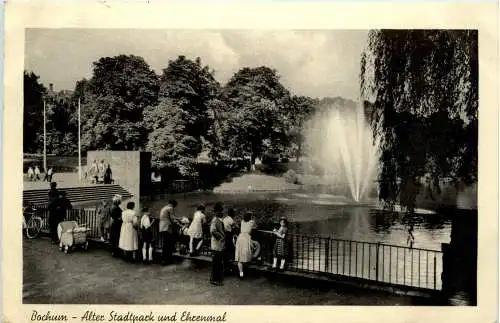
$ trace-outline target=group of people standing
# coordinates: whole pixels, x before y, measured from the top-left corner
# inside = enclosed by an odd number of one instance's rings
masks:
[[[211,284],[216,285],[223,285],[224,274],[230,272],[231,264],[234,259],[237,264],[240,279],[244,278],[244,268],[245,264],[250,263],[253,259],[252,231],[257,228],[252,212],[246,212],[238,228],[234,221],[234,217],[235,213],[233,209],[229,209],[226,215],[224,215],[222,203],[216,203],[214,207],[214,216],[210,225],[210,230],[212,257],[212,270],[210,280]],[[276,236],[272,269],[278,269],[277,266],[278,259],[281,259],[279,270],[284,270],[285,260],[287,257],[287,245],[286,241],[287,225],[287,220],[283,217],[280,221],[280,228],[272,231]],[[193,252],[193,242],[198,232],[194,230],[188,230],[191,236],[190,251]],[[239,231],[235,244],[234,241],[234,235]],[[200,207],[197,212],[203,211]],[[198,223],[193,225],[198,228]],[[198,217],[203,219],[203,216]]]
[[[111,247],[111,252],[114,257],[123,256],[125,260],[138,263],[142,255],[142,262],[147,264],[152,262],[153,258],[153,238],[152,225],[157,220],[150,216],[149,208],[143,208],[141,214],[134,210],[136,206],[134,202],[128,202],[124,211],[121,208],[122,199],[120,195],[114,195],[110,205],[106,202],[100,210],[99,229],[102,241],[109,240]],[[173,262],[172,254],[175,250],[174,227],[179,221],[175,218],[173,212],[178,203],[172,199],[160,212],[159,220],[159,238],[162,243],[162,248],[161,263],[165,265]],[[139,249],[143,250],[141,254],[138,253]]]
[[[87,172],[85,172],[85,177],[87,178],[91,177],[90,178],[93,182],[98,183],[111,184],[112,182],[112,172],[109,162],[106,166],[103,159],[100,161],[99,165],[98,165],[96,160],[94,160],[91,165]]]
[[[40,169],[37,165],[33,166],[35,167],[29,166],[27,172],[27,176],[29,181],[36,181],[41,180],[41,173]],[[52,182],[52,178],[54,174],[54,171],[52,167],[49,167],[45,174],[43,181]]]
[[[174,262],[173,254],[176,249],[175,244],[183,233],[189,237],[188,248],[190,256],[195,257],[199,254],[203,245],[205,232],[204,228],[208,225],[205,206],[201,204],[197,207],[189,224],[175,216],[175,211],[177,204],[176,200],[171,200],[161,209],[157,220],[153,218],[147,208],[143,208],[141,214],[133,210],[136,206],[134,202],[128,202],[125,210],[120,209],[121,198],[118,194],[112,199],[111,205],[105,204],[101,210],[100,223],[101,240],[110,240],[112,256],[123,256],[125,260],[139,263],[142,255],[142,262],[148,264],[152,262],[154,249],[152,224],[158,220],[158,237],[162,251],[160,261],[163,266]],[[239,226],[234,222],[235,213],[234,209],[229,209],[225,214],[223,204],[218,202],[213,207],[213,217],[209,225],[210,247],[212,254],[212,269],[209,283],[222,286],[225,275],[230,274],[233,261],[237,263],[240,280],[244,278],[244,266],[253,260],[254,253],[253,248],[252,231],[257,228],[251,212],[245,213]],[[287,232],[287,221],[283,218],[280,222],[280,228],[273,231],[276,236],[274,255],[273,269],[284,269],[287,252],[286,236]],[[281,258],[280,267],[276,266]]]

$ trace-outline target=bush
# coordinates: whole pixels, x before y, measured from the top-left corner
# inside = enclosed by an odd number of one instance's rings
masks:
[[[286,172],[288,168],[286,163],[273,163],[265,164],[263,163],[255,166],[257,171],[267,174],[271,175],[282,174]]]
[[[299,181],[298,176],[294,170],[288,170],[283,176],[288,183],[297,184],[299,184]]]

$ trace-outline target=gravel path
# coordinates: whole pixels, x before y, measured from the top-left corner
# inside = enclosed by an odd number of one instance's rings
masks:
[[[209,269],[206,264],[195,264],[187,259],[181,263],[164,267],[157,265],[146,266],[128,263],[120,259],[114,259],[104,250],[93,248],[87,251],[76,251],[67,255],[61,252],[45,238],[23,241],[23,303],[28,304],[146,304],[215,305],[426,305],[413,298],[369,291],[337,291],[329,287],[321,286],[300,286],[294,283],[265,277],[248,277],[242,281],[234,277],[227,277],[224,286],[216,287],[209,284]]]

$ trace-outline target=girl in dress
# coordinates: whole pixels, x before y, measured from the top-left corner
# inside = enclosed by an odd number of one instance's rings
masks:
[[[150,216],[149,210],[147,208],[143,208],[143,214],[141,218],[140,225],[141,234],[142,240],[142,255],[143,263],[147,264],[152,262],[153,258],[153,240],[152,225],[154,221]]]
[[[189,248],[190,257],[198,254],[203,242],[203,226],[206,222],[206,217],[204,213],[205,209],[205,205],[201,205],[197,207],[197,208],[187,232],[190,237]],[[196,249],[195,247],[196,244]]]
[[[274,248],[274,257],[273,262],[272,269],[277,269],[278,258],[281,260],[280,265],[280,270],[284,270],[287,254],[287,249],[288,251],[287,245],[286,236],[288,229],[287,227],[288,223],[286,218],[280,218],[280,229],[274,229],[273,232],[276,236],[276,240]]]
[[[120,233],[119,244],[119,248],[123,250],[125,255],[125,259],[130,260],[135,260],[136,256],[136,252],[138,249],[138,236],[136,228],[137,224],[137,217],[136,213],[133,209],[135,208],[135,203],[130,201],[127,205],[126,210],[122,214],[122,224]]]
[[[243,268],[245,263],[251,262],[253,254],[252,249],[251,231],[256,227],[255,223],[252,219],[252,212],[247,212],[244,216],[240,226],[240,233],[237,238],[236,242],[235,251],[235,260],[238,264],[239,274],[241,280],[244,276]]]

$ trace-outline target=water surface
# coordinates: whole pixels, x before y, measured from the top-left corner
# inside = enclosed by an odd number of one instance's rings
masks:
[[[406,246],[408,234],[408,224],[412,223],[414,227],[415,248],[441,250],[441,244],[450,242],[451,224],[450,216],[439,214],[416,214],[410,218],[400,213],[392,212],[383,212],[370,205],[358,205],[354,204],[344,197],[326,194],[286,193],[261,193],[229,194],[205,193],[194,193],[178,194],[170,196],[178,201],[176,215],[180,217],[185,216],[191,218],[196,206],[203,202],[207,207],[207,215],[212,216],[212,206],[217,202],[222,202],[226,210],[231,207],[235,209],[239,219],[247,211],[253,212],[257,222],[261,228],[270,229],[284,216],[290,221],[290,228],[292,233],[352,240]],[[167,200],[145,202],[154,214],[158,214],[160,209],[166,204]]]

